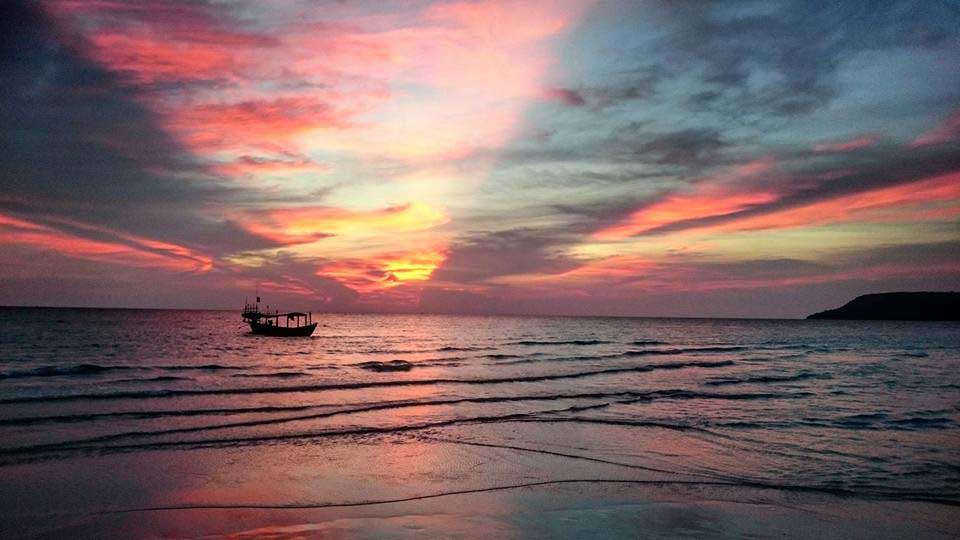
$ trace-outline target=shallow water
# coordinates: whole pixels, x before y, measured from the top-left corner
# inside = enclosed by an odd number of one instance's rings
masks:
[[[879,532],[898,536],[898,524],[931,535],[951,535],[960,493],[960,325],[953,323],[339,315],[324,315],[313,338],[274,338],[249,335],[233,312],[36,309],[0,309],[0,532],[82,536],[121,530],[135,536],[217,534],[272,527],[285,534],[330,534],[335,521],[343,534],[379,535],[426,528],[455,535],[457,529],[436,516],[459,512],[479,521],[476,529],[503,536],[636,534],[638,523],[583,510],[614,501],[632,517],[646,515],[636,504],[681,501],[831,507],[835,498],[864,515],[863,504],[888,520],[884,505],[910,503],[901,520],[885,524]],[[597,529],[532,529],[517,525],[518,517],[530,512],[565,519],[597,518]],[[802,518],[793,516],[746,533],[765,535],[803,531]],[[703,533],[687,514],[679,533]],[[194,510],[157,510],[158,507],[204,507],[202,519]],[[436,517],[411,524],[411,515]]]

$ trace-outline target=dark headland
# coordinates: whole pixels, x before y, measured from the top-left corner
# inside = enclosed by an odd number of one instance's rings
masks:
[[[891,292],[863,295],[858,297],[839,308],[824,311],[810,315],[806,319],[891,320],[916,320],[931,321],[946,320],[953,321],[960,320],[960,292]]]

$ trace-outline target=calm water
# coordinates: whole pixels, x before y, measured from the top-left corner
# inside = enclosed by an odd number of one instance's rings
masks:
[[[960,504],[960,324],[950,323],[327,315],[312,338],[273,338],[248,335],[234,312],[31,309],[0,309],[0,511],[7,527],[43,528],[52,513],[80,521],[104,511],[187,505],[280,506],[313,501],[377,501],[503,485],[591,479],[723,488],[725,501],[751,497],[750,491],[829,495],[857,501],[927,501],[934,508]]]

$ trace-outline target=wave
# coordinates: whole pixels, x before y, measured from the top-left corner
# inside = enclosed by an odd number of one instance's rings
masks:
[[[701,361],[649,364],[640,366],[622,367],[580,372],[528,376],[476,379],[439,378],[435,379],[358,382],[276,387],[259,387],[138,391],[38,396],[30,396],[0,399],[0,404],[92,400],[171,398],[202,395],[239,395],[243,394],[315,392],[401,386],[424,386],[444,384],[480,385],[537,382],[580,378],[625,373],[640,373],[658,370],[670,370],[690,368],[701,368],[706,369],[727,367],[735,364],[730,359],[721,361]]]
[[[0,453],[26,454],[121,440],[200,432],[236,428],[283,424],[292,422],[322,419],[337,416],[403,408],[457,405],[467,403],[499,403],[525,401],[561,401],[595,399],[623,398],[618,400],[551,410],[550,413],[569,413],[607,407],[614,404],[626,404],[664,399],[720,399],[743,400],[766,399],[792,399],[809,396],[813,394],[710,394],[681,390],[662,390],[647,392],[624,391],[618,392],[600,392],[569,394],[490,396],[436,400],[397,401],[362,405],[358,407],[339,409],[304,415],[262,419],[160,430],[127,432],[70,441],[16,448],[0,449]],[[644,422],[637,425],[665,427],[663,422]],[[675,429],[686,428],[683,424],[670,424]]]
[[[897,428],[905,430],[911,430],[921,428],[926,428],[941,429],[951,427],[954,423],[950,418],[940,417],[933,418],[917,417],[891,420],[884,422],[888,428]]]
[[[825,373],[802,372],[795,375],[766,375],[750,376],[741,378],[716,379],[703,382],[704,385],[711,386],[736,385],[739,384],[759,384],[800,381],[814,379],[832,379],[832,375]]]
[[[377,361],[371,361],[354,364],[353,365],[362,369],[377,372],[390,372],[409,371],[415,366],[409,362],[401,360],[393,360],[385,362]]]
[[[203,364],[201,365],[169,365],[153,366],[154,369],[177,371],[186,370],[216,371],[223,370],[242,370],[249,369],[249,366],[228,365],[214,364]]]
[[[65,415],[6,418],[0,419],[0,426],[7,425],[16,425],[23,426],[47,424],[74,423],[116,419],[129,419],[148,420],[169,417],[192,416],[224,416],[257,413],[269,413],[301,411],[323,407],[318,405],[306,405],[302,406],[274,406],[239,408],[207,409],[192,409],[129,411]]]
[[[267,423],[279,423],[275,420],[253,421],[216,426],[209,428],[184,428],[155,432],[137,432],[105,436],[86,440],[62,442],[26,447],[6,448],[0,449],[0,455],[9,456],[0,465],[37,461],[45,458],[40,455],[93,452],[99,453],[155,450],[173,448],[196,448],[263,444],[295,440],[334,437],[370,436],[398,434],[460,425],[514,422],[567,423],[583,423],[697,432],[724,439],[736,440],[736,438],[695,425],[662,421],[628,420],[571,416],[549,416],[607,406],[611,403],[582,407],[571,407],[487,416],[475,416],[404,425],[349,427],[294,433],[266,434],[242,437],[205,438],[168,441],[159,441],[114,445],[92,444],[115,441],[119,439],[184,433],[203,430],[260,425]],[[371,406],[371,408],[385,408],[386,404]],[[301,418],[281,420],[293,421]],[[333,412],[326,415],[344,413]]]
[[[191,381],[195,380],[189,377],[169,376],[161,376],[142,378],[131,378],[106,381],[107,384],[114,383],[144,383],[163,382],[186,381]]]
[[[274,372],[276,373],[256,374],[239,373],[231,375],[234,377],[255,378],[293,378],[310,376],[308,374],[300,372]]]
[[[645,356],[672,356],[690,353],[713,352],[733,352],[749,350],[749,347],[732,346],[728,347],[699,347],[685,348],[628,350],[624,352],[599,355],[562,357],[530,358],[534,355],[511,355],[518,360],[497,363],[501,365],[509,365],[548,362],[570,362]]]
[[[269,419],[266,423],[279,423],[378,410],[466,403],[497,403],[523,401],[546,401],[623,398],[619,403],[626,404],[660,399],[681,400],[710,399],[732,400],[797,399],[813,395],[808,393],[751,393],[741,394],[697,392],[679,389],[668,389],[642,392],[628,390],[611,392],[587,392],[571,394],[542,394],[499,396],[486,396],[440,400],[405,400],[375,403],[331,404],[208,409],[187,409],[132,411],[0,419],[0,425],[28,425],[52,423],[71,423],[112,419],[154,419],[173,416],[225,416],[258,413],[278,413],[337,408],[332,411],[304,416]],[[236,427],[238,424],[220,424],[216,426]]]
[[[649,349],[633,350],[622,353],[625,356],[665,355],[672,355],[692,353],[721,352],[733,352],[753,350],[753,348],[744,346],[710,346],[708,347],[692,347],[664,349]]]
[[[515,365],[532,363],[561,362],[575,362],[596,360],[618,358],[622,358],[626,355],[622,353],[614,353],[612,354],[584,356],[562,357],[536,358],[529,357],[533,355],[513,355],[517,360],[497,362],[497,365]]]
[[[623,402],[628,403],[639,401],[662,399],[687,400],[705,399],[716,400],[759,400],[782,399],[801,399],[811,397],[816,394],[809,392],[775,393],[764,392],[754,393],[715,393],[674,389],[666,390],[651,391],[640,395],[637,399]]]
[[[654,340],[636,340],[632,342],[632,345],[637,346],[660,345],[667,345],[668,343],[662,341]]]
[[[94,376],[113,371],[137,369],[135,366],[105,366],[94,364],[78,364],[80,365],[62,366],[42,366],[37,368],[26,370],[15,370],[4,372],[0,372],[0,379],[47,377],[88,376]]]
[[[954,427],[955,423],[952,419],[944,417],[929,418],[915,417],[888,420],[884,414],[865,414],[836,419],[832,418],[804,418],[788,421],[740,421],[717,423],[716,427],[744,429],[785,430],[799,427],[861,431],[914,431],[931,429],[936,430],[948,429]]]
[[[437,352],[454,352],[477,351],[495,350],[495,347],[477,346],[445,346],[437,348],[417,349],[373,349],[365,352],[373,354],[413,354]]]
[[[120,445],[107,445],[87,444],[91,442],[104,442],[116,437],[112,435],[87,440],[52,443],[25,447],[0,448],[0,455],[25,457],[28,462],[36,453],[65,452],[108,452],[178,448],[196,448],[212,446],[255,444],[304,439],[319,438],[394,434],[466,424],[491,423],[516,420],[538,414],[565,411],[561,409],[499,415],[471,417],[395,426],[374,426],[339,428],[311,432],[289,433],[243,437],[228,437],[216,439],[197,439],[140,443]],[[0,461],[0,466],[15,463],[15,459],[8,462]]]
[[[522,345],[526,346],[545,345],[569,345],[586,346],[593,345],[610,344],[615,343],[610,341],[594,339],[580,339],[576,340],[551,341],[529,340],[524,340],[508,343],[508,345]]]

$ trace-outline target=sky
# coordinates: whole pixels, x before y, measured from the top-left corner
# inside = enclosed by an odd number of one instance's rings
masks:
[[[0,305],[22,305],[238,309],[258,292],[268,305],[312,311],[738,317],[797,317],[845,303],[859,294],[897,290],[960,290],[960,3],[953,1],[606,1],[602,0],[356,1],[13,0],[0,3]]]

